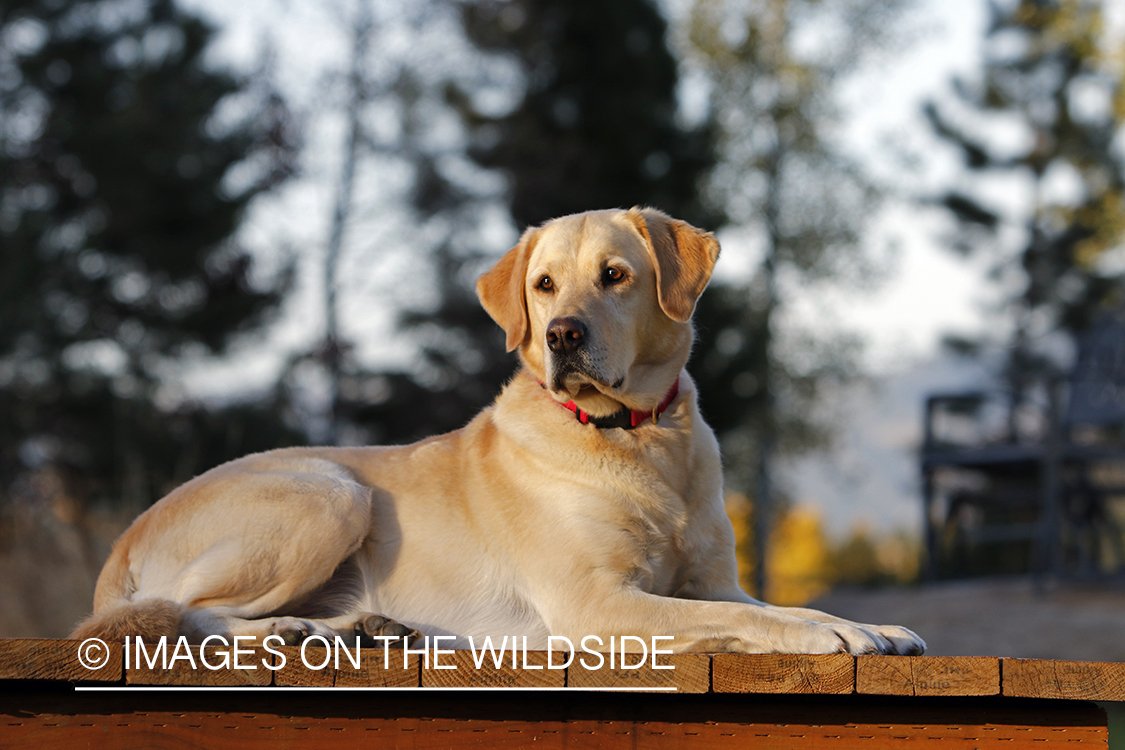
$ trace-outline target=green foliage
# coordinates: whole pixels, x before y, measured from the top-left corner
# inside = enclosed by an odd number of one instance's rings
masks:
[[[119,497],[128,483],[147,485],[128,494],[146,494],[173,477],[188,478],[224,452],[222,435],[234,429],[191,407],[171,418],[155,406],[162,368],[176,367],[185,355],[221,351],[234,334],[258,326],[286,288],[285,276],[267,284],[253,278],[250,257],[232,238],[248,201],[289,174],[292,148],[283,103],[264,82],[243,81],[208,68],[202,60],[212,29],[168,0],[124,4],[107,0],[15,0],[0,7],[0,279],[0,401],[0,475],[10,478],[48,462],[72,467],[100,496]],[[276,422],[257,436],[292,435]]]

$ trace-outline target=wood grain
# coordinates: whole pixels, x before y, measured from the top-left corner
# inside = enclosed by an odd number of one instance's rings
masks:
[[[208,669],[197,646],[177,655],[173,643],[167,646],[167,656],[151,666],[131,655],[129,670],[125,670],[122,646],[110,645],[110,657],[103,669],[87,670],[78,660],[79,641],[40,639],[0,639],[0,679],[10,681],[31,680],[65,682],[122,682],[138,685],[231,686],[241,685],[435,687],[674,687],[680,692],[791,694],[860,694],[900,696],[1004,696],[1072,700],[1125,701],[1125,664],[966,657],[831,656],[695,654],[666,657],[676,670],[612,669],[590,670],[575,662],[567,669],[524,669],[507,662],[499,669],[489,661],[478,670],[468,650],[440,656],[456,670],[423,669],[422,658],[413,655],[404,668],[399,651],[390,652],[390,668],[385,667],[382,649],[364,649],[359,670],[342,655],[339,670],[333,660],[323,669],[312,669],[302,664],[299,648],[282,647],[287,663],[274,673],[261,662],[276,657],[259,650],[247,651],[239,656],[241,670],[222,662],[231,649],[211,645],[205,658],[219,669]],[[318,666],[324,659],[324,650],[314,644],[307,647],[306,660]],[[546,666],[546,653],[529,651],[527,660],[531,666]],[[568,657],[555,652],[553,662],[556,666]]]
[[[273,673],[273,685],[290,687],[333,687],[336,679],[336,671],[331,652],[319,644],[313,643],[305,646],[303,652],[300,646],[292,646],[274,647],[281,655],[274,657],[274,665],[279,667]],[[346,657],[340,657],[346,666],[350,666]]]
[[[566,683],[566,670],[557,668],[547,669],[547,652],[531,651],[527,652],[517,651],[517,666],[513,668],[509,654],[498,668],[492,659],[486,654],[479,668],[474,660],[472,651],[459,650],[449,654],[442,654],[437,663],[423,664],[421,671],[421,683],[423,687],[536,687],[563,688]],[[556,652],[552,656],[552,664],[561,665],[565,656]],[[455,667],[452,669],[438,669],[437,665]],[[525,658],[529,668],[523,668]]]
[[[856,690],[859,694],[914,696],[977,696],[1000,695],[1000,660],[995,657],[922,657],[900,656],[861,656],[857,658],[856,677]]]
[[[609,668],[607,663],[597,670],[586,669],[577,658],[567,669],[567,686],[571,688],[594,688],[659,689],[663,691],[669,688],[682,693],[706,693],[710,690],[711,658],[708,654],[673,654],[659,656],[657,664],[661,666],[671,666],[673,669],[654,669],[650,660],[644,667],[637,669]]]
[[[350,662],[342,662],[335,674],[335,686],[346,687],[417,687],[421,686],[420,661],[417,655],[409,654],[404,661],[402,650],[375,648],[363,650],[360,670],[355,670]]]
[[[1125,663],[1109,663],[1018,659],[1004,658],[1001,663],[1003,696],[1114,701],[1125,701]]]
[[[237,657],[232,646],[215,645],[178,647],[169,642],[162,656],[153,645],[146,645],[143,654],[133,647],[127,659],[128,665],[125,671],[126,684],[137,685],[218,686],[262,686],[271,684],[272,674],[267,665],[272,663],[272,656],[263,649],[239,647]]]
[[[80,648],[85,643],[75,640],[35,639],[2,639],[0,643],[0,679],[20,679],[77,682],[115,682],[123,680],[123,650],[121,644],[88,644],[87,657],[91,664],[104,663],[100,668],[90,669],[83,666],[78,657]]]
[[[853,692],[855,683],[855,659],[847,654],[817,655],[781,655],[715,654],[712,665],[712,688],[715,692],[732,693],[795,694],[848,694]]]

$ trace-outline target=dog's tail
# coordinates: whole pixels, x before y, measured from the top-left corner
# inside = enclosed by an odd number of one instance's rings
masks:
[[[77,624],[69,638],[76,639],[99,638],[106,642],[122,644],[126,636],[138,637],[145,641],[158,641],[162,635],[173,639],[177,636],[182,615],[182,606],[170,600],[151,598],[132,600],[129,595],[135,590],[124,545],[117,544],[99,576],[94,598],[94,613]]]
[[[177,636],[182,613],[181,607],[172,601],[161,599],[146,599],[135,602],[126,601],[114,607],[91,615],[79,623],[69,637],[73,639],[82,640],[95,637],[107,642],[122,644],[126,636],[132,636],[147,642],[157,641],[163,636],[173,639]]]

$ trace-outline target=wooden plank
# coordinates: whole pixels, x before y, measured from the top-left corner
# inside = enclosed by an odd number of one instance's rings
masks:
[[[416,693],[386,693],[373,700],[371,694],[350,692],[292,693],[277,691],[218,693],[209,691],[140,693],[124,698],[119,694],[78,694],[58,692],[10,696],[0,719],[0,742],[6,750],[74,750],[105,746],[185,749],[191,747],[237,750],[362,747],[399,748],[497,747],[590,748],[673,750],[680,748],[772,748],[778,750],[874,750],[878,748],[1106,748],[1105,712],[1084,701],[1026,702],[990,698],[923,700],[853,696],[838,699],[776,696],[764,701],[737,695],[665,696],[571,692],[494,694],[469,692],[422,701]]]
[[[567,687],[572,688],[594,688],[660,689],[664,691],[669,688],[682,693],[705,693],[709,691],[711,679],[711,657],[707,654],[673,654],[659,656],[657,666],[671,666],[673,669],[655,669],[650,661],[639,669],[619,668],[609,668],[607,663],[597,670],[586,669],[577,659],[567,668]]]
[[[123,680],[123,650],[121,644],[109,644],[91,639],[86,641],[46,639],[2,639],[0,643],[0,679],[48,680],[74,682],[116,682]]]
[[[715,692],[782,694],[851,694],[855,684],[855,659],[847,654],[817,655],[799,655],[715,654],[712,663],[712,687]]]
[[[411,654],[405,662],[400,649],[365,648],[360,650],[359,667],[355,667],[355,649],[326,650],[320,643],[310,643],[304,648],[287,646],[275,648],[281,655],[274,658],[274,665],[281,665],[274,673],[273,685],[291,687],[416,687],[420,685],[419,658]]]
[[[405,661],[401,649],[391,649],[376,648],[363,650],[360,670],[356,670],[350,661],[343,660],[335,675],[335,686],[342,687],[419,687],[421,683],[420,662],[418,655],[409,653]]]
[[[179,646],[168,642],[162,652],[157,645],[146,644],[141,652],[133,643],[126,660],[125,679],[127,684],[136,685],[219,686],[260,686],[270,684],[272,673],[268,666],[273,661],[269,652],[259,648],[250,648],[240,645],[236,655],[234,647],[211,644],[205,647],[194,645]]]
[[[318,643],[310,643],[303,647],[297,646],[273,647],[281,655],[273,657],[276,668],[273,673],[273,685],[290,687],[330,687],[335,684],[336,672],[332,652]],[[342,661],[347,665],[347,656],[341,656]]]
[[[642,724],[625,720],[589,720],[536,722],[445,719],[315,719],[302,723],[228,714],[220,716],[169,712],[124,724],[111,724],[97,715],[84,724],[60,726],[36,716],[5,732],[4,750],[79,750],[107,746],[175,749],[204,748],[215,750],[273,750],[280,747],[307,750],[337,750],[342,747],[417,748],[492,748],[516,750],[531,747],[558,750],[577,747],[606,750],[696,750],[704,748],[791,750],[860,750],[955,747],[982,750],[1011,750],[1015,748],[1064,748],[1074,750],[1107,748],[1108,734],[1103,726],[1059,731],[1039,726],[922,724],[905,725],[892,719],[866,724],[827,725],[815,722],[781,725],[769,723],[653,722]]]
[[[800,656],[719,654],[713,657],[712,681],[715,692],[803,693],[840,694],[853,691],[869,695],[942,696],[997,695],[1048,699],[1125,701],[1125,664],[974,657],[896,657]],[[256,665],[256,669],[206,668],[197,647],[190,649],[195,664],[182,653],[176,660],[173,645],[168,646],[169,667],[137,663],[135,651],[127,674],[124,670],[121,645],[109,645],[110,658],[100,670],[84,669],[78,659],[79,641],[45,639],[0,639],[0,679],[72,682],[125,682],[129,684],[194,685],[285,685],[414,686],[421,685],[560,686],[560,670],[476,669],[468,651],[456,656],[458,670],[428,670],[424,680],[416,657],[407,668],[383,669],[381,649],[365,650],[360,670],[345,662],[337,672],[334,663],[322,671],[302,666],[297,649],[286,649],[287,667],[276,674],[262,667],[262,651],[240,657],[242,666]],[[595,672],[572,666],[565,683],[575,687],[675,686],[682,692],[705,690],[706,655],[677,656],[676,670],[602,670]],[[222,665],[225,649],[214,645],[206,656],[212,665]],[[311,645],[307,656],[312,663],[323,660]],[[528,656],[533,665],[543,665],[544,655]]]
[[[486,653],[479,668],[474,660],[472,650],[457,650],[450,653],[442,653],[436,661],[427,665],[423,662],[421,673],[421,683],[423,687],[536,687],[563,688],[566,683],[566,670],[559,668],[547,668],[547,652],[532,651],[524,652],[517,651],[516,667],[512,666],[510,653],[506,657],[499,668]],[[552,654],[552,665],[564,664],[565,654],[556,653]],[[455,668],[437,668],[450,666]]]
[[[1003,658],[1002,663],[1002,691],[1004,696],[1058,699],[1071,699],[1113,701],[1125,701],[1125,663],[1110,663],[1017,659]]]
[[[860,694],[914,696],[977,696],[1000,695],[1000,665],[997,657],[926,657],[869,655],[857,657],[856,678],[856,692]]]

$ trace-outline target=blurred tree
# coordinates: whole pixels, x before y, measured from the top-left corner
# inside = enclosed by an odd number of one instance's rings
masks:
[[[374,23],[368,1],[360,0],[350,24],[352,32],[352,45],[347,82],[346,122],[341,173],[337,186],[326,250],[324,274],[325,334],[320,355],[327,371],[329,391],[325,441],[329,446],[339,443],[342,418],[341,390],[347,346],[340,332],[339,316],[338,271],[344,236],[354,207],[355,179],[363,145],[370,140],[364,132],[363,114],[374,84],[365,73],[374,29]]]
[[[829,550],[825,560],[826,584],[835,585],[872,587],[909,584],[918,581],[920,555],[919,541],[916,537],[900,532],[888,534],[874,534],[872,530],[861,524],[854,527],[846,538],[832,545]]]
[[[667,23],[649,0],[621,0],[609,4],[596,0],[479,0],[461,5],[465,31],[482,53],[513,56],[522,87],[511,110],[499,116],[483,113],[472,90],[450,78],[443,99],[459,113],[470,137],[469,153],[477,169],[500,170],[508,179],[508,209],[518,228],[587,209],[652,205],[705,228],[716,228],[720,216],[701,206],[697,183],[712,161],[710,125],[688,128],[677,120],[677,66],[665,40]],[[439,219],[446,228],[431,257],[439,293],[435,307],[407,312],[401,322],[422,345],[420,364],[416,370],[382,374],[382,402],[355,412],[390,440],[408,440],[461,426],[494,397],[516,364],[503,348],[503,335],[479,305],[473,290],[474,280],[501,248],[483,247],[464,230],[496,195],[483,194],[449,168],[449,158],[416,141],[409,147],[416,177],[410,201],[421,225],[431,226]],[[415,87],[407,105],[425,106],[427,96]],[[458,172],[472,174],[472,167],[460,163]]]
[[[752,591],[756,577],[757,560],[755,556],[757,551],[753,544],[753,504],[747,496],[739,492],[726,491],[724,495],[725,510],[734,532],[739,584],[746,592]]]
[[[873,47],[902,4],[861,0],[827,3],[810,0],[773,0],[751,4],[721,0],[697,0],[692,8],[688,44],[691,56],[712,82],[714,115],[718,126],[720,161],[707,183],[707,199],[725,210],[732,224],[750,235],[760,252],[753,268],[746,269],[747,284],[713,285],[698,309],[699,355],[692,370],[700,384],[702,409],[723,443],[728,487],[751,495],[761,512],[755,513],[754,558],[769,560],[770,525],[783,496],[773,485],[774,453],[806,450],[828,439],[828,425],[816,417],[815,403],[824,382],[853,374],[858,340],[841,335],[834,339],[794,330],[777,330],[787,288],[830,279],[855,282],[871,274],[871,264],[860,243],[864,217],[871,215],[878,194],[871,184],[832,142],[828,130],[836,117],[831,96],[837,81],[862,57],[861,50]],[[757,566],[754,592],[763,592],[768,566]]]
[[[992,251],[996,256],[995,278],[1013,291],[1006,303],[1013,320],[1005,376],[1011,392],[1011,439],[1018,439],[1017,416],[1032,387],[1063,366],[1052,353],[1052,335],[1072,336],[1086,327],[1100,310],[1122,305],[1121,235],[1125,230],[1125,157],[1119,145],[1125,113],[1125,85],[1120,43],[1109,40],[1101,4],[1090,0],[1023,0],[992,5],[984,69],[980,82],[954,81],[955,101],[929,104],[925,111],[938,135],[956,147],[976,181],[961,180],[937,200],[958,222],[952,246],[964,253]],[[1009,179],[1004,196],[991,189],[998,179]],[[1013,253],[1013,234],[1019,237]]]
[[[830,586],[828,564],[829,546],[823,530],[819,513],[815,509],[801,505],[795,505],[786,511],[771,530],[770,559],[767,567],[770,574],[766,589],[767,598],[770,603],[780,606],[802,606],[827,592]]]
[[[269,410],[240,409],[220,415],[192,406],[167,415],[156,403],[162,373],[174,372],[188,358],[222,350],[233,335],[261,324],[286,287],[287,275],[256,279],[249,256],[232,237],[248,201],[290,174],[294,146],[285,106],[263,75],[247,81],[210,69],[202,59],[213,29],[167,0],[150,0],[125,5],[107,0],[12,0],[0,6],[0,475],[7,485],[23,472],[47,465],[64,466],[85,483],[85,494],[145,506],[173,484],[234,453],[295,439]]]
[[[493,66],[464,38],[459,4],[440,0],[423,0],[405,9],[382,7],[367,0],[339,4],[339,19],[351,42],[344,71],[326,74],[316,109],[337,111],[344,120],[340,165],[325,246],[323,282],[326,332],[314,349],[292,358],[282,379],[288,401],[313,440],[342,444],[407,442],[461,426],[494,397],[513,365],[508,357],[481,357],[480,349],[492,347],[494,325],[477,302],[473,288],[481,263],[479,235],[481,219],[497,206],[496,180],[467,157],[464,129],[452,101],[455,88],[474,92],[489,85]],[[384,262],[397,251],[410,255],[411,271],[390,290],[401,310],[397,318],[414,361],[406,367],[364,362],[344,312],[355,280],[340,271],[365,256],[369,262]],[[364,206],[362,196],[376,189],[391,211],[382,213]],[[405,189],[389,186],[388,174],[409,174]],[[406,35],[414,42],[405,48],[396,43]],[[418,305],[418,295],[432,306]],[[433,45],[442,45],[436,60]]]
[[[513,53],[519,61],[526,88],[520,105],[501,117],[470,116],[474,136],[473,157],[483,166],[502,169],[509,178],[511,214],[518,227],[538,224],[554,217],[591,209],[650,204],[697,226],[714,229],[721,216],[703,205],[699,194],[700,178],[713,163],[712,130],[708,124],[692,130],[680,123],[676,91],[678,80],[677,62],[666,45],[667,21],[649,0],[618,0],[608,3],[597,0],[481,0],[465,5],[466,27],[472,39],[484,50]]]
[[[794,503],[778,508],[770,532],[769,554],[766,598],[771,603],[784,606],[803,606],[836,586],[874,587],[909,584],[917,581],[920,570],[920,541],[915,534],[903,531],[876,533],[863,524],[855,525],[844,539],[833,539],[826,536],[818,511],[810,506]],[[746,496],[739,493],[728,493],[725,498],[727,514],[733,525],[739,566],[739,580],[744,589],[752,588],[756,575],[756,552],[752,544],[754,505]]]

